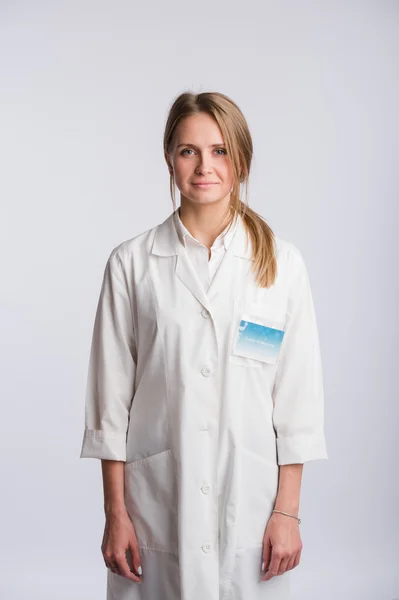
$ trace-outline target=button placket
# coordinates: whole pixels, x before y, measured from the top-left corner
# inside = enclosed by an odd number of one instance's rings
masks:
[[[212,370],[210,366],[203,366],[201,369],[201,373],[204,377],[208,377],[212,374]],[[213,550],[210,542],[204,542],[201,546],[202,551],[205,553],[209,553]],[[211,491],[211,487],[208,483],[204,482],[200,489],[204,495],[208,495]],[[211,315],[208,309],[207,310],[204,306],[201,311],[201,315],[204,319],[208,319]],[[205,426],[202,431],[207,431],[209,426]]]

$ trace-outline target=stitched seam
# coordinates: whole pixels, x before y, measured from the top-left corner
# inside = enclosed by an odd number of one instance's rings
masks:
[[[100,440],[120,439],[124,439],[127,435],[125,433],[113,432],[104,432],[100,430],[91,430],[87,429],[84,433],[84,437],[88,438],[92,438]]]
[[[167,554],[171,554],[177,556],[177,552],[173,551],[166,550],[162,548],[160,548],[153,546],[146,545],[138,543],[138,546],[140,549],[153,551],[167,553]]]
[[[166,450],[161,452],[154,455],[151,455],[147,457],[144,457],[135,461],[127,462],[125,467],[133,469],[145,467],[148,463],[154,462],[172,452],[171,451],[170,448]]]

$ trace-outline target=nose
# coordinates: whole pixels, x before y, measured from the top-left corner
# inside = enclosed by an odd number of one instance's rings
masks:
[[[212,172],[212,167],[211,158],[204,154],[200,155],[199,161],[195,169],[198,174],[204,174]]]

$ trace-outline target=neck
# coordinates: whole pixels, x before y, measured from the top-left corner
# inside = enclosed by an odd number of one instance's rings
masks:
[[[218,235],[225,229],[232,219],[232,212],[229,208],[229,198],[222,201],[205,204],[194,203],[181,196],[181,205],[179,209],[179,215],[181,220],[190,233],[199,241],[206,246],[210,248]]]

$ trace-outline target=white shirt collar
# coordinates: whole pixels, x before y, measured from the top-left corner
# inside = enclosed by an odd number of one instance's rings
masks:
[[[228,226],[219,234],[212,245],[212,249],[216,250],[221,248],[223,244],[226,251],[232,239],[237,228],[238,223],[238,219],[236,217],[235,221],[228,232],[226,233]],[[174,220],[179,238],[183,245],[186,246],[186,238],[188,237],[196,243],[201,244],[196,238],[194,238],[184,225],[180,218],[179,213],[179,207],[175,212],[175,218]]]

